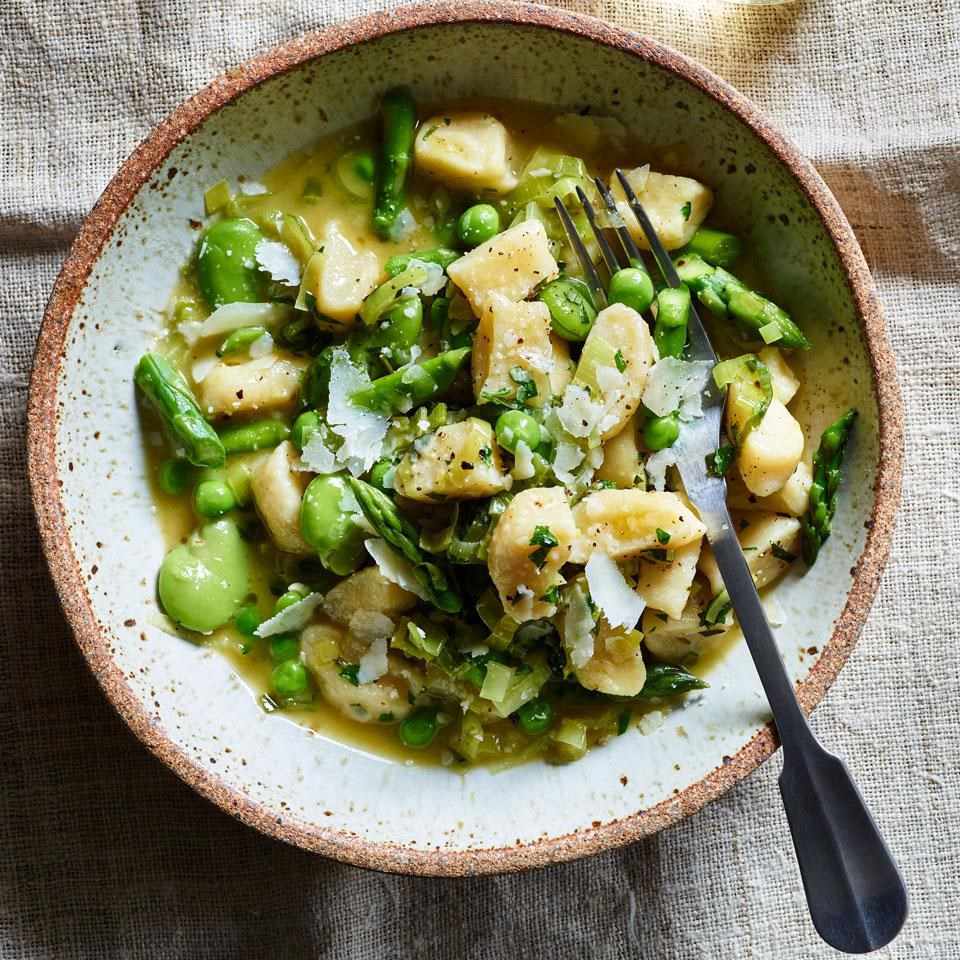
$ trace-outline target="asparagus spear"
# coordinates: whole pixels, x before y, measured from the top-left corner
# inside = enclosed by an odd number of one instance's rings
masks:
[[[712,265],[725,268],[733,265],[740,255],[741,251],[741,245],[739,239],[732,234],[722,231],[701,227],[695,233],[683,250],[682,255],[696,254]]]
[[[367,520],[387,543],[411,563],[418,583],[423,587],[431,603],[443,612],[458,613],[462,608],[462,600],[439,566],[427,560],[419,545],[420,536],[415,527],[402,516],[389,496],[364,481],[349,476],[347,481]]]
[[[707,308],[722,318],[732,315],[746,328],[761,335],[766,343],[778,342],[785,347],[809,349],[811,343],[786,312],[772,302],[746,287],[740,280],[720,267],[713,267],[697,254],[683,254],[674,261],[680,278]]]
[[[656,295],[657,312],[654,330],[654,339],[661,358],[667,357],[682,358],[687,338],[687,331],[690,309],[690,291],[686,286],[674,288],[665,288]]]
[[[290,436],[290,428],[286,423],[275,419],[266,419],[258,421],[225,427],[218,433],[227,454],[255,451],[274,447]]]
[[[134,377],[135,383],[159,414],[174,441],[183,448],[187,459],[196,466],[207,467],[219,467],[225,462],[225,449],[218,435],[202,415],[197,403],[184,379],[165,358],[155,353],[145,353],[137,364]]]
[[[813,462],[813,480],[810,491],[808,512],[802,520],[803,556],[808,566],[813,564],[817,558],[819,550],[830,534],[832,521],[837,507],[837,499],[841,478],[841,467],[846,445],[857,411],[852,408],[824,431]]]
[[[351,400],[355,405],[387,415],[406,411],[436,397],[450,387],[459,370],[463,367],[470,353],[469,346],[443,353],[420,364],[412,364],[372,381],[370,386],[352,395]]]
[[[383,238],[388,238],[398,216],[404,208],[405,198],[404,188],[408,170],[411,164],[416,120],[416,107],[410,92],[404,88],[395,88],[384,95],[381,105],[382,125],[382,142],[377,171],[373,224],[376,231]]]
[[[663,698],[668,697],[698,689],[707,688],[709,684],[680,667],[661,663],[652,663],[647,666],[646,680],[639,696],[646,699]]]

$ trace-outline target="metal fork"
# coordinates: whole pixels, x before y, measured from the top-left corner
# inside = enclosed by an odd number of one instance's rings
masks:
[[[865,953],[885,945],[897,935],[907,916],[907,896],[902,877],[844,763],[818,744],[798,703],[769,626],[727,508],[725,479],[707,472],[707,457],[718,448],[725,395],[710,379],[703,392],[703,416],[686,425],[674,449],[685,492],[699,512],[731,602],[763,686],[783,749],[783,764],[779,784],[813,923],[820,936],[833,947],[847,953]],[[603,266],[609,274],[643,258],[621,218],[609,188],[598,178],[595,184],[615,226],[603,228],[587,195],[578,188],[578,195],[598,245]],[[682,283],[648,216],[621,170],[615,172],[629,205],[641,227],[660,272],[669,286],[678,288]],[[595,296],[604,304],[605,292],[599,273],[561,198],[555,201],[558,214]],[[689,328],[689,359],[717,363],[717,357],[695,308],[691,305]],[[615,249],[609,234],[616,236],[621,251]]]

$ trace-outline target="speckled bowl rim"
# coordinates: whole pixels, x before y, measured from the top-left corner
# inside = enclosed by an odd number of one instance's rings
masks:
[[[57,385],[70,322],[94,265],[127,206],[173,148],[218,109],[260,83],[323,55],[405,30],[445,24],[492,23],[543,28],[581,37],[647,61],[693,84],[737,116],[791,172],[832,237],[855,305],[869,355],[879,416],[879,451],[874,505],[864,548],[852,570],[853,584],[831,638],[806,679],[798,687],[798,699],[807,713],[822,699],[852,651],[878,587],[889,550],[901,485],[903,446],[903,411],[893,356],[870,274],[852,229],[825,183],[810,164],[747,99],[708,70],[661,43],[590,17],[528,3],[464,0],[411,6],[358,18],[291,40],[217,78],[162,121],[121,167],[83,224],[58,277],[45,313],[35,354],[28,406],[28,471],[43,549],[66,615],[79,646],[107,696],[138,738],[190,786],[241,821],[291,844],[362,867],[420,875],[456,876],[514,871],[570,860],[617,847],[654,833],[691,814],[732,787],[773,754],[778,745],[772,724],[761,729],[732,757],[702,779],[650,809],[562,836],[509,847],[461,850],[415,850],[398,844],[370,842],[350,832],[284,817],[226,784],[173,742],[136,697],[110,652],[109,630],[98,623],[70,540],[56,467]]]

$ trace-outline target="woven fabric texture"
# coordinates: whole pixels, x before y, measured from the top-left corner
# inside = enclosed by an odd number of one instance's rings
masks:
[[[387,4],[374,0],[88,0],[6,0],[0,7],[0,271],[0,663],[0,959],[301,957],[502,959],[539,956],[607,958],[815,958],[833,956],[810,928],[776,785],[778,759],[693,819],[629,849],[524,876],[447,881],[382,876],[329,862],[257,835],[193,794],[135,741],[102,696],[70,638],[39,549],[25,478],[24,413],[32,351],[46,298],[77,226],[124,157],[175,104],[231,65],[287,37]],[[569,0],[566,5],[648,33],[703,61],[755,100],[813,158],[852,221],[878,283],[898,359],[907,412],[905,493],[891,561],[859,647],[813,720],[818,733],[850,762],[907,875],[913,914],[899,940],[879,956],[941,960],[960,956],[960,875],[958,690],[960,686],[960,344],[955,317],[960,291],[960,3],[948,0],[804,0],[780,7],[735,7],[708,0]]]

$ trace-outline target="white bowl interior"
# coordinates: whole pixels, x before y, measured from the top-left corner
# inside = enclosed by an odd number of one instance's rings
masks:
[[[851,584],[851,565],[863,546],[877,457],[875,404],[851,298],[830,239],[797,185],[764,144],[723,106],[662,69],[582,39],[541,29],[474,24],[423,28],[327,56],[255,88],[214,115],[175,149],[129,207],[96,265],[74,317],[58,386],[58,468],[72,545],[88,581],[93,607],[135,697],[182,751],[234,789],[283,818],[419,850],[503,847],[581,831],[666,801],[734,756],[769,717],[748,653],[741,643],[714,669],[711,689],[691,699],[648,736],[633,730],[571,766],[530,765],[496,774],[481,769],[462,774],[386,761],[324,738],[280,717],[264,715],[223,657],[166,634],[158,624],[153,578],[165,548],[148,490],[131,377],[134,364],[162,325],[162,310],[197,234],[188,221],[200,217],[203,190],[221,177],[256,176],[293,150],[373,113],[380,91],[396,83],[409,83],[422,101],[478,94],[520,98],[617,116],[653,144],[694,144],[687,168],[718,189],[720,216],[752,242],[771,291],[811,334],[815,348],[805,359],[805,418],[816,427],[849,403],[862,411],[834,536],[814,570],[783,583],[777,594],[787,622],[776,631],[791,677],[803,678],[828,640]]]

